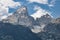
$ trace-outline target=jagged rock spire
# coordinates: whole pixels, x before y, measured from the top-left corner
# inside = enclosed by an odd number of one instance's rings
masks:
[[[32,17],[28,15],[27,7],[26,6],[22,6],[18,9],[17,10],[17,11],[12,14],[13,15],[8,16],[7,21],[10,23],[17,24],[21,25],[30,26],[33,24],[33,18]]]
[[[21,15],[28,15],[27,7],[26,6],[22,6],[19,8],[17,8],[19,9],[15,12]]]

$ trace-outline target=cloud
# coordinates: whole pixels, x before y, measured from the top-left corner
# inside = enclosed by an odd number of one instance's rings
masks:
[[[51,0],[50,4],[49,1],[49,0],[26,0],[30,3],[31,3],[35,2],[41,4],[45,4],[49,6],[49,7],[53,7],[55,3],[56,0]]]
[[[20,6],[22,5],[18,2],[14,2],[13,0],[0,0],[0,20],[2,16],[7,15],[8,15],[9,11],[9,8],[15,8],[19,6]]]
[[[48,4],[48,0],[26,0],[30,2],[30,3],[35,2],[43,4]]]
[[[37,11],[31,15],[34,19],[39,18],[44,15],[48,14],[51,15],[51,13],[45,10],[38,6],[35,6],[34,9],[35,10]]]
[[[48,4],[49,7],[53,7],[55,5],[55,1],[57,0],[53,0],[49,3],[51,4]]]
[[[12,0],[0,0],[0,5],[5,7],[9,7],[13,8],[21,5],[19,2],[15,2]]]

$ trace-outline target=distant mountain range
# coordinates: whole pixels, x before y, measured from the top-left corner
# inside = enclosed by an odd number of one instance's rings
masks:
[[[9,32],[15,35],[19,35],[19,36],[17,36],[17,39],[16,40],[18,39],[18,40],[38,40],[41,39],[41,40],[60,40],[60,32],[59,32],[60,30],[59,29],[60,29],[60,18],[56,18],[55,20],[54,18],[51,17],[49,14],[43,15],[43,16],[41,16],[40,18],[38,18],[36,20],[31,16],[28,15],[28,11],[26,6],[23,6],[19,8],[16,12],[13,13],[13,14],[7,17],[6,19],[4,19],[0,23],[1,30],[0,31],[2,30],[4,32],[6,31],[6,32]],[[24,39],[23,36],[27,34],[27,36],[28,38]],[[29,38],[29,33],[31,33],[31,38],[30,39],[28,39]],[[28,30],[26,32],[23,31]],[[22,28],[22,30],[19,29]],[[11,37],[7,35],[8,37]],[[5,37],[5,36],[2,36],[2,37]],[[51,38],[51,37],[54,37],[54,38]],[[16,31],[14,31],[15,29]],[[23,34],[21,34],[23,32]],[[19,32],[20,34],[18,34]],[[26,34],[24,34],[24,33],[26,33]],[[20,36],[20,35],[22,35],[22,36]],[[22,39],[20,37],[22,37]],[[6,30],[4,31],[4,30]],[[13,32],[15,32],[13,33]],[[35,34],[37,34],[35,35]],[[38,35],[36,36],[36,35]],[[58,37],[56,38],[56,37]],[[13,40],[11,39],[11,40]],[[22,25],[22,26],[21,26]],[[8,34],[9,34],[9,33]],[[15,33],[15,34],[14,33]],[[16,33],[17,33],[17,34]],[[4,34],[3,34],[4,35]],[[57,34],[58,34],[58,35]],[[35,35],[35,36],[34,36]],[[32,37],[33,37],[33,38]],[[19,39],[20,38],[20,39]],[[1,39],[2,40],[2,39]]]

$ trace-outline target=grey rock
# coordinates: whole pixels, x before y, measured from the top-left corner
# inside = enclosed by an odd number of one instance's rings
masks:
[[[50,23],[44,27],[44,31],[37,34],[42,40],[60,40],[60,24],[54,23]]]
[[[15,12],[11,15],[7,17],[7,20],[3,20],[3,22],[8,22],[14,24],[16,24],[28,26],[32,26],[33,25],[33,21],[34,21],[33,17],[29,16],[28,13],[27,8],[24,6],[21,7]]]
[[[49,24],[47,23],[51,22],[52,18],[49,14],[45,14],[47,15],[43,15],[41,18],[37,18],[37,20],[35,21],[39,22],[37,23],[41,25],[44,24]]]

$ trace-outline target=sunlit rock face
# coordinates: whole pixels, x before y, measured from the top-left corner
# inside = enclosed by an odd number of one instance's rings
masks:
[[[6,21],[10,23],[22,25],[28,26],[32,26],[33,25],[33,21],[34,21],[33,17],[29,16],[28,14],[27,7],[25,6],[20,7],[16,12],[15,12],[11,15],[7,17],[7,20],[3,22],[7,22]]]
[[[17,13],[25,16],[26,15],[27,17],[28,13],[27,8],[26,6],[23,6],[21,7],[16,11]]]
[[[27,8],[24,6],[22,7],[16,11],[17,12],[13,15],[17,16],[18,20],[18,23],[21,25],[32,26],[33,25],[33,21],[34,19],[30,16],[28,14]],[[17,13],[18,13],[18,14],[17,15]]]
[[[36,34],[41,32],[45,30],[43,30],[45,26],[45,25],[40,26],[36,25],[35,24],[31,30],[33,33],[37,33]]]

